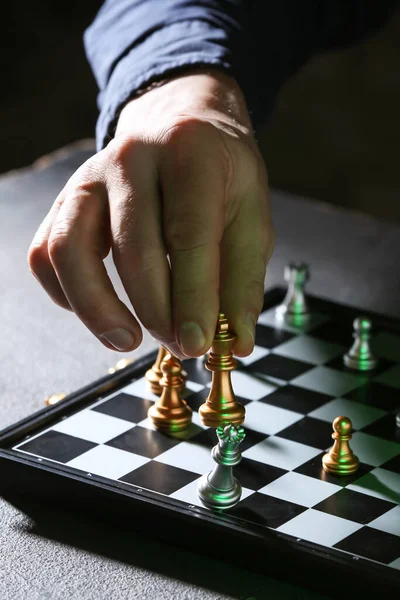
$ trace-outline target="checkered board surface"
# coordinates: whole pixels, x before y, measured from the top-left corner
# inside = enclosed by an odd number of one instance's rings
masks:
[[[251,356],[240,360],[238,369],[232,373],[233,388],[238,398],[246,406],[245,437],[241,447],[243,459],[234,472],[243,487],[241,502],[229,512],[230,518],[257,524],[280,533],[346,554],[356,560],[361,558],[400,572],[400,439],[395,417],[400,397],[400,333],[376,328],[373,346],[380,363],[372,374],[352,372],[344,367],[342,357],[352,343],[351,321],[345,323],[329,314],[314,313],[306,326],[297,328],[277,324],[273,307],[261,314],[257,328],[255,349]],[[97,399],[91,404],[15,445],[14,450],[35,457],[38,462],[61,464],[88,478],[99,477],[123,482],[128,489],[137,491],[150,490],[201,515],[207,512],[197,497],[197,484],[200,477],[214,467],[210,452],[216,441],[216,432],[203,427],[197,411],[209,392],[211,375],[204,367],[204,359],[184,361],[188,376],[185,397],[193,412],[193,423],[187,431],[170,437],[155,430],[147,418],[147,411],[157,397],[148,392],[145,377],[134,380],[123,388]],[[339,415],[349,416],[353,424],[351,447],[360,460],[358,473],[342,478],[326,474],[321,467],[322,455],[331,447],[332,421]]]

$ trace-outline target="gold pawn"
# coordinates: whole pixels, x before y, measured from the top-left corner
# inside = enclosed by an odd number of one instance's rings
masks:
[[[236,337],[229,329],[229,324],[224,314],[220,312],[218,320],[215,337],[205,365],[206,369],[212,372],[212,382],[210,392],[204,404],[200,405],[199,415],[203,424],[207,427],[216,428],[224,424],[229,424],[240,425],[244,422],[245,416],[245,409],[243,405],[239,403],[233,391],[230,372],[237,367],[237,362],[233,357],[232,350]]]
[[[335,475],[348,475],[356,472],[359,466],[359,459],[354,454],[349,445],[349,441],[352,436],[352,424],[350,419],[344,416],[338,416],[333,422],[333,428],[334,432],[332,436],[334,443],[330,451],[323,456],[322,463],[324,470]]]
[[[162,392],[162,388],[160,382],[162,375],[161,366],[162,362],[168,353],[168,351],[162,344],[159,348],[156,360],[150,369],[146,373],[145,377],[149,388],[152,393],[156,395],[161,396]],[[187,374],[183,369],[181,373],[182,381],[181,393],[184,393],[187,376]]]
[[[58,394],[53,394],[45,398],[45,403],[47,406],[51,406],[56,404],[62,400],[66,397],[66,394],[64,393],[60,393]]]
[[[156,429],[166,432],[172,433],[184,430],[191,424],[192,416],[192,410],[181,397],[182,379],[181,373],[182,369],[181,362],[173,355],[167,353],[161,364],[162,377],[160,383],[162,390],[161,397],[148,409],[148,417],[152,422]]]

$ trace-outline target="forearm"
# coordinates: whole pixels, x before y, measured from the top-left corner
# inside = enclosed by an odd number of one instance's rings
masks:
[[[266,119],[272,110],[277,94],[285,82],[314,54],[359,41],[382,24],[395,4],[395,0],[382,0],[378,3],[355,0],[346,3],[332,0],[321,3],[316,0],[306,0],[301,3],[295,0],[199,0],[195,3],[190,0],[107,0],[94,21],[85,34],[86,51],[100,88],[99,101],[100,115],[97,128],[97,142],[99,148],[103,147],[114,134],[120,110],[139,90],[154,81],[175,76],[193,68],[213,68],[232,76],[240,87],[246,100],[254,128]]]

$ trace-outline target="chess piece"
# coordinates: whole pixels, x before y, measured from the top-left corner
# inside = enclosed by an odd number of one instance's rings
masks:
[[[180,431],[185,429],[190,425],[192,417],[192,410],[181,397],[182,381],[181,371],[182,367],[180,360],[171,354],[167,353],[161,363],[161,368],[162,376],[160,380],[160,385],[162,389],[161,397],[148,409],[148,417],[152,422],[156,429],[171,433]]]
[[[53,394],[45,398],[45,403],[47,406],[51,406],[56,404],[58,403],[66,397],[66,394],[64,393],[60,393],[58,394]]]
[[[352,424],[349,418],[342,416],[338,416],[333,422],[333,428],[334,432],[332,436],[334,443],[330,451],[323,456],[322,461],[324,470],[335,475],[348,475],[356,472],[359,466],[359,459],[353,453],[349,445],[349,441],[352,436]]]
[[[367,317],[359,317],[353,323],[354,333],[353,334],[354,342],[349,351],[344,355],[343,359],[345,366],[351,369],[359,371],[367,371],[375,369],[377,365],[377,360],[373,354],[370,345],[372,323]]]
[[[160,384],[160,381],[162,377],[161,364],[165,357],[168,353],[168,350],[164,346],[160,345],[157,356],[156,360],[150,369],[146,373],[145,377],[149,388],[152,393],[159,396],[162,394],[162,388]],[[181,393],[183,393],[185,386],[187,376],[186,372],[182,370],[181,372],[182,382]]]
[[[239,403],[232,389],[231,376],[231,371],[236,368],[237,364],[233,357],[232,350],[236,337],[229,329],[228,322],[223,313],[220,313],[212,346],[205,365],[206,369],[212,372],[212,379],[210,392],[204,404],[200,405],[199,415],[203,424],[207,427],[216,428],[221,425],[231,423],[235,425],[239,425],[243,423],[245,418],[245,409],[243,405]]]
[[[396,423],[397,427],[400,427],[400,411],[398,414],[397,412],[396,419]]]
[[[123,358],[125,359],[120,359],[114,366],[109,368],[108,371],[109,374],[113,374],[125,368],[134,362],[134,358]]]
[[[216,464],[214,468],[210,473],[203,475],[199,481],[197,489],[199,498],[207,508],[222,509],[228,509],[233,507],[239,502],[242,493],[242,489],[241,485],[233,475],[233,466],[237,465],[242,459],[239,446],[245,436],[244,428],[230,424],[218,427],[217,434],[219,441],[217,445],[212,448],[212,457]]]
[[[285,280],[288,284],[287,292],[281,305],[276,308],[276,317],[278,321],[285,320],[289,325],[300,326],[309,319],[309,311],[304,290],[306,284],[309,279],[309,270],[307,265],[303,263],[297,265],[293,263],[289,263],[285,268],[284,273]]]

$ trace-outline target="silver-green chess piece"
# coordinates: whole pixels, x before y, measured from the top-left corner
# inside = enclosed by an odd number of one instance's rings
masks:
[[[359,371],[367,371],[375,369],[377,365],[377,360],[372,351],[370,343],[371,339],[371,333],[372,325],[370,319],[361,316],[361,317],[355,319],[353,323],[354,332],[353,334],[354,342],[349,351],[344,355],[343,359],[345,366],[351,369]]]
[[[399,427],[400,429],[400,411],[398,414],[397,412],[396,419],[396,423],[397,427]]]
[[[308,320],[309,316],[309,310],[304,290],[306,284],[309,279],[309,266],[303,263],[300,264],[290,263],[285,267],[284,274],[284,278],[288,285],[287,292],[281,305],[276,308],[276,316],[278,320],[284,320],[291,325],[300,326]]]
[[[241,462],[242,457],[239,446],[245,436],[243,427],[231,424],[217,427],[218,444],[212,448],[212,457],[216,464],[214,468],[210,473],[203,475],[199,481],[197,489],[199,498],[206,507],[212,509],[230,509],[238,503],[241,497],[242,491],[242,487],[238,480],[233,476],[233,467]]]

